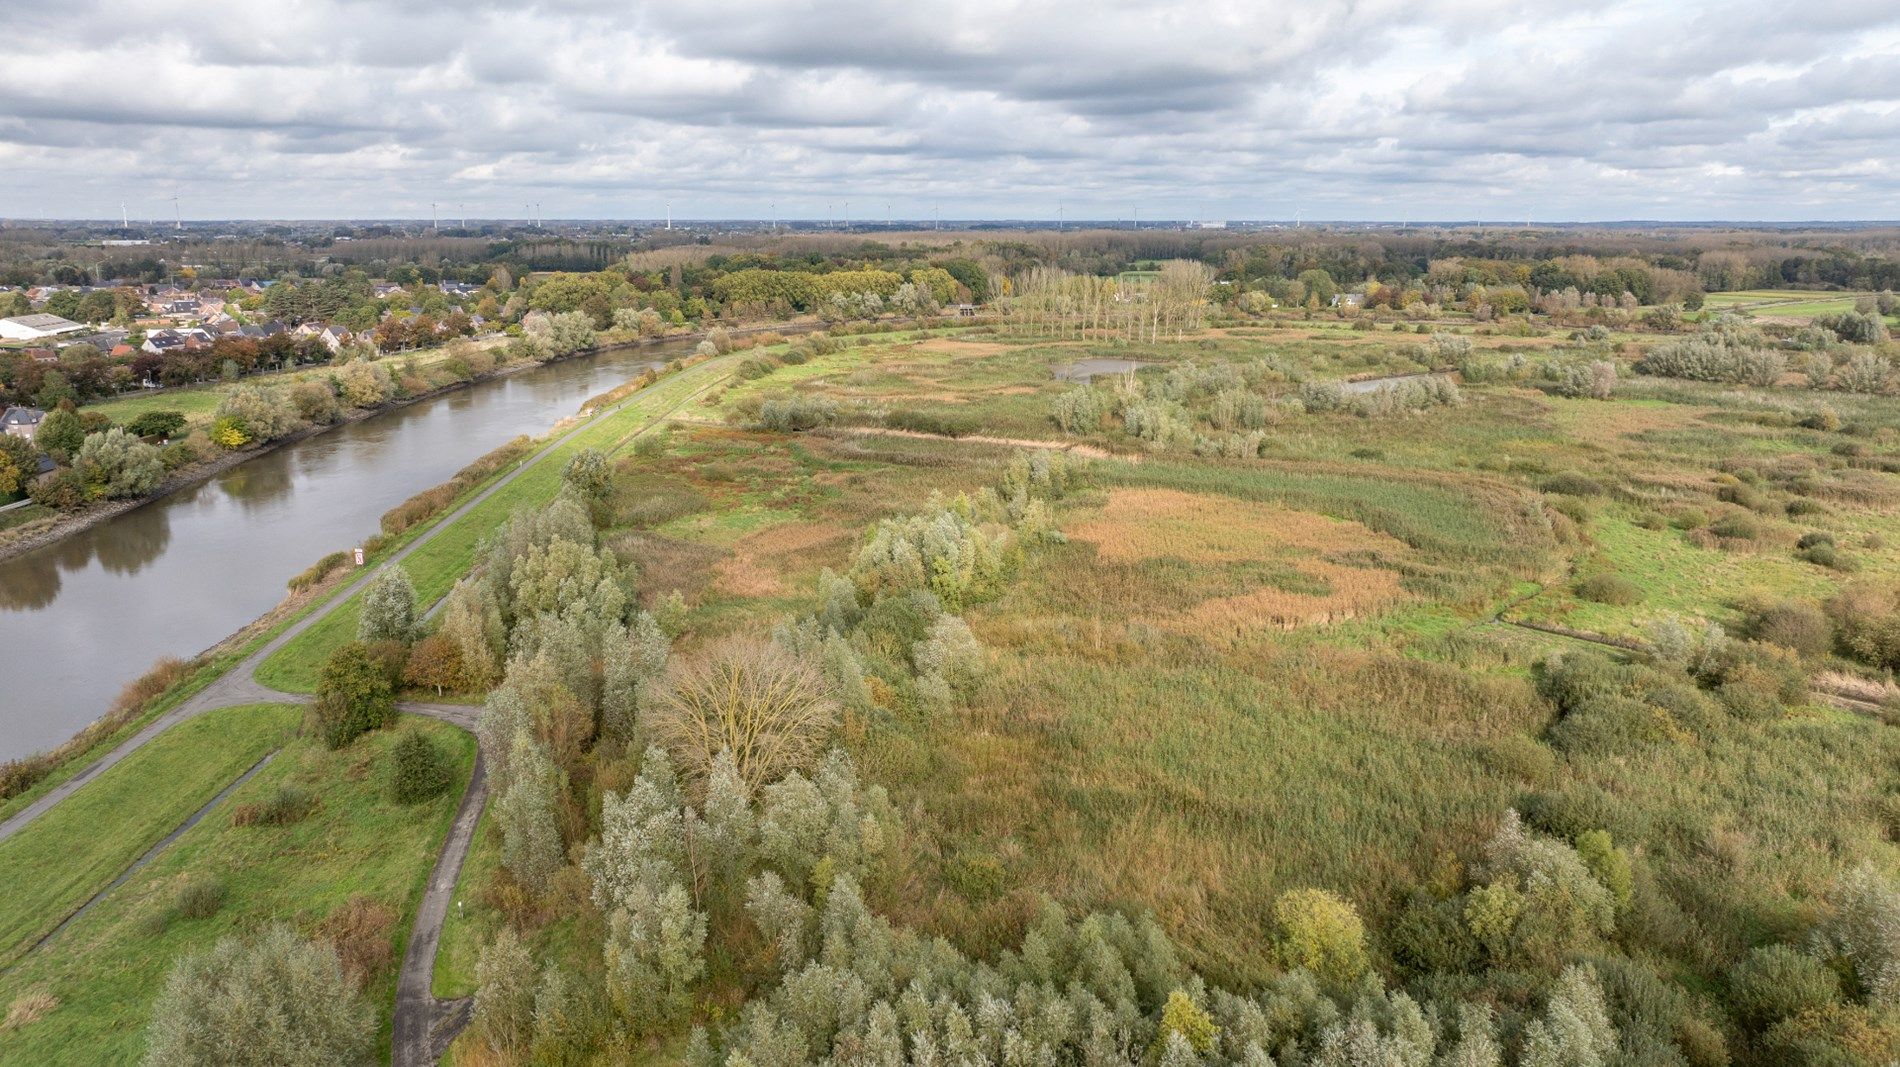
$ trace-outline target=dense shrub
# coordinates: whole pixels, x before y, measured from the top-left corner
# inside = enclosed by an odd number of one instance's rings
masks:
[[[830,397],[819,394],[795,394],[790,396],[768,398],[760,406],[757,423],[759,428],[776,432],[797,432],[828,425],[836,420],[838,412],[837,405]]]
[[[1748,634],[1755,639],[1790,649],[1802,655],[1818,655],[1831,649],[1834,644],[1834,625],[1816,604],[1798,600],[1783,600],[1751,611],[1748,623]]]
[[[884,419],[885,425],[895,429],[938,436],[955,437],[965,436],[977,430],[976,422],[969,417],[907,408],[897,408],[888,412]]]
[[[225,883],[215,875],[201,875],[192,877],[181,886],[174,897],[172,911],[177,917],[188,920],[201,920],[216,914],[223,906],[226,895]]]
[[[338,569],[350,562],[353,558],[350,552],[338,551],[327,554],[288,581],[287,585],[290,591],[299,592],[322,582]]]
[[[1620,575],[1611,573],[1601,573],[1581,579],[1574,587],[1576,594],[1583,599],[1616,606],[1627,606],[1642,602],[1643,589],[1631,580]]]
[[[1736,540],[1747,540],[1759,537],[1761,532],[1759,524],[1753,519],[1743,514],[1733,513],[1717,519],[1708,525],[1708,530],[1717,537]]]
[[[1542,486],[1543,491],[1550,493],[1578,496],[1600,496],[1605,490],[1601,483],[1583,474],[1572,472],[1564,472],[1553,476],[1545,481]]]
[[[316,800],[305,788],[294,783],[279,783],[257,801],[239,805],[233,810],[232,823],[237,826],[267,825],[272,826],[288,825],[299,821],[314,809]]]
[[[312,710],[316,731],[330,748],[341,748],[363,734],[387,724],[394,715],[394,688],[388,667],[373,655],[369,646],[359,640],[338,647],[325,664]]]
[[[358,1063],[374,1060],[375,1015],[366,1002],[349,987],[332,949],[302,941],[287,927],[275,926],[248,940],[228,935],[206,951],[186,955],[175,964],[152,1011],[145,1063],[155,1065],[219,1063],[234,1067]]]
[[[1785,1019],[1824,1008],[1836,1001],[1840,994],[1840,978],[1821,961],[1788,945],[1772,945],[1755,948],[1729,974],[1729,1000],[1737,1020],[1750,1029],[1764,1030]]]
[[[404,732],[391,748],[387,774],[387,788],[390,798],[398,803],[411,804],[437,796],[447,790],[451,782],[452,766],[448,756],[420,730],[411,729]]]

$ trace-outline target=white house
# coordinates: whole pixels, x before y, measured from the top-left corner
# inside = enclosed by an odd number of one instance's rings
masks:
[[[56,315],[42,313],[8,318],[0,318],[0,338],[19,340],[36,340],[68,333],[82,331],[87,328],[80,324]]]

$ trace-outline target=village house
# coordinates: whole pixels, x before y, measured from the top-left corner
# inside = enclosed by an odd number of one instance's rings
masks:
[[[4,412],[0,412],[0,433],[32,440],[46,413],[35,407],[7,407]]]

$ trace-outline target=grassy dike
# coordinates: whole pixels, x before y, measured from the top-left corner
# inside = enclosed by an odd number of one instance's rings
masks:
[[[175,959],[204,949],[224,935],[256,930],[272,922],[287,923],[309,938],[342,938],[352,962],[361,962],[363,996],[378,1016],[378,1052],[387,1051],[396,972],[434,857],[474,765],[475,742],[466,732],[440,722],[412,719],[333,753],[311,738],[292,739],[268,766],[55,940],[0,974],[0,1007],[39,994],[56,1002],[41,1018],[0,1035],[0,1064],[131,1063],[142,1055],[150,1012]],[[397,805],[383,790],[387,753],[403,730],[420,730],[451,756],[454,773],[448,790],[417,805]],[[287,786],[300,789],[316,801],[305,816],[289,823],[237,825],[230,814]],[[212,914],[197,919],[180,914],[176,904],[183,885],[212,879],[223,885],[223,904]],[[359,919],[346,935],[339,917],[347,912]],[[147,779],[148,788],[161,791],[167,783]]]
[[[14,961],[101,888],[267,753],[285,744],[299,720],[301,710],[287,705],[227,708],[192,720],[158,738],[0,846],[0,882],[13,887],[0,897],[0,960]]]

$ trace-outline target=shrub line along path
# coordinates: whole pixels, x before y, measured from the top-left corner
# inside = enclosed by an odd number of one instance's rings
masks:
[[[278,651],[350,601],[370,583],[381,566],[399,563],[474,511],[521,476],[585,432],[598,427],[622,409],[647,397],[642,389],[612,408],[581,421],[448,513],[377,567],[365,567],[365,573],[263,644],[199,692],[1,823],[0,842],[11,838],[68,797],[171,728],[215,709],[252,704],[310,704],[313,696],[279,691],[257,680],[255,670]],[[399,975],[393,1022],[392,1063],[407,1067],[435,1062],[468,1018],[469,1001],[436,1001],[431,992],[431,979],[443,923],[485,799],[485,770],[479,753],[449,833],[439,852],[415,918]],[[606,445],[610,454],[652,429],[727,379],[728,373],[714,373],[680,399]],[[260,762],[160,842],[62,924],[61,929],[160,851],[262,766]],[[472,732],[480,709],[476,706],[403,701],[395,705],[399,711],[433,718]],[[724,357],[681,372],[709,371],[732,360]]]

